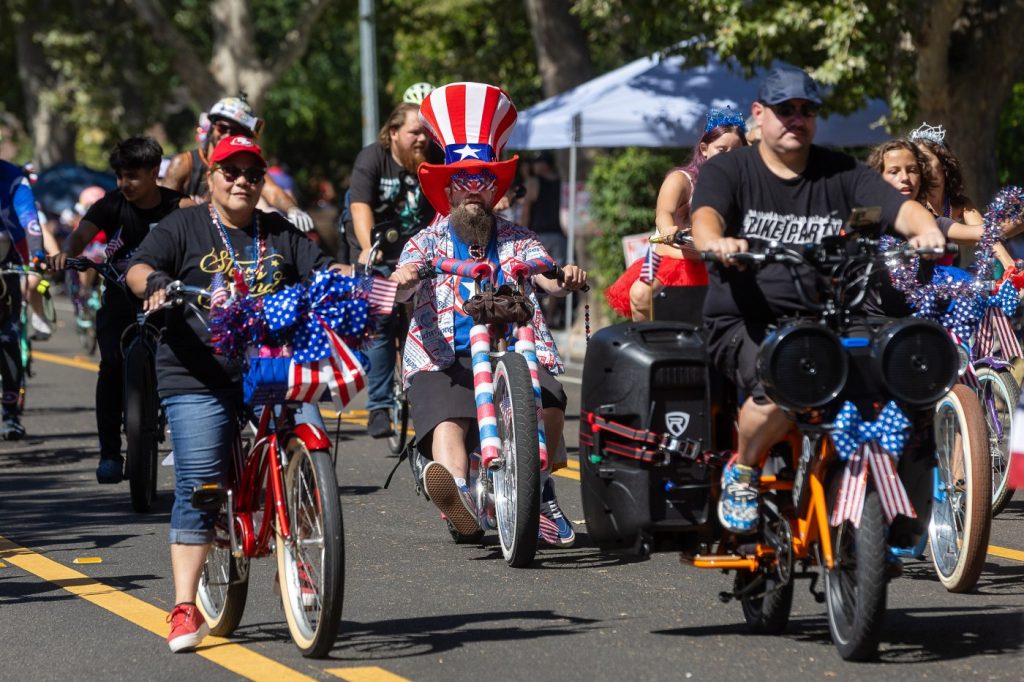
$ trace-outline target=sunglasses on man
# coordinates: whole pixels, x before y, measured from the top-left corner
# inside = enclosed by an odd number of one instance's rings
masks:
[[[783,119],[791,117],[798,111],[803,118],[816,118],[822,106],[812,102],[807,102],[797,105],[791,101],[785,101],[780,103],[772,105],[765,104],[778,118]]]
[[[258,184],[263,181],[266,173],[266,169],[259,166],[254,166],[243,168],[233,164],[219,164],[213,167],[215,171],[219,170],[228,183],[233,183],[240,177],[244,177],[246,181],[253,185]]]
[[[247,129],[243,128],[242,127],[219,119],[211,124],[213,129],[219,134],[223,136],[227,136],[244,135],[248,133]]]

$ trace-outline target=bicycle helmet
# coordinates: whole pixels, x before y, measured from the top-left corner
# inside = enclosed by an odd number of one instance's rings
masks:
[[[263,126],[263,120],[255,115],[251,106],[242,96],[224,98],[215,103],[208,112],[208,118],[212,121],[219,118],[236,123],[249,131],[254,138],[258,138]]]
[[[418,82],[408,87],[404,92],[402,100],[405,103],[420,105],[434,88],[429,82]]]

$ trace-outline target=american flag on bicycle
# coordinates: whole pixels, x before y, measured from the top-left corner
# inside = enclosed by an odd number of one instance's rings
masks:
[[[211,295],[210,307],[212,308],[224,306],[227,302],[229,298],[229,293],[225,283],[225,279],[222,273],[218,272],[212,276],[210,287]]]
[[[366,294],[370,315],[387,315],[393,311],[398,288],[398,283],[391,280],[379,277],[367,277],[362,280],[361,285]]]
[[[305,363],[292,362],[289,372],[289,385],[285,398],[305,402],[318,402],[325,390],[329,390],[333,404],[339,412],[366,386],[367,378],[366,373],[357,356],[336,333],[324,324],[324,330],[328,338],[330,354],[321,360]]]
[[[649,247],[645,256],[643,264],[640,271],[639,279],[646,284],[651,284],[654,280],[660,264],[661,256],[655,252],[655,248]]]

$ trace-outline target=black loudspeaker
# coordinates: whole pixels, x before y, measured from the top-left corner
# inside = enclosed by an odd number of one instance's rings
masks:
[[[652,304],[652,316],[654,320],[663,321],[685,322],[698,327],[702,326],[703,322],[702,310],[707,292],[707,286],[670,286],[664,288],[654,296]]]
[[[703,331],[692,324],[658,321],[612,325],[597,332],[590,340],[583,368],[580,429],[581,495],[588,532],[599,548],[641,550],[653,536],[665,533],[687,533],[706,528],[711,511],[709,501],[712,474],[695,454],[729,447],[732,436],[732,411],[726,400],[728,393],[709,371]]]

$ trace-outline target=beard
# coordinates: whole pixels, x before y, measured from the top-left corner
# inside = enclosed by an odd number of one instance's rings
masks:
[[[401,166],[410,172],[416,172],[420,164],[426,161],[425,150],[416,147],[404,148],[394,144],[394,153]]]
[[[463,203],[456,206],[452,206],[450,214],[450,223],[457,236],[467,245],[476,244],[486,246],[489,242],[494,231],[495,219],[493,211],[481,204],[469,203]]]

